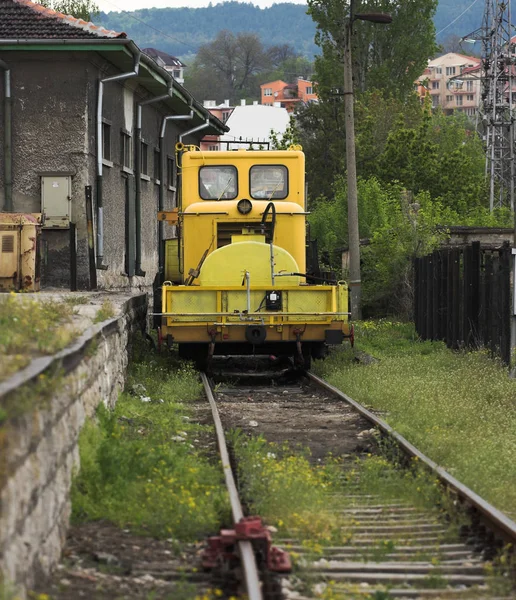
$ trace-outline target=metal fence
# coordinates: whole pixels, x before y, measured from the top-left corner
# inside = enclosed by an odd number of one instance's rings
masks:
[[[452,349],[487,347],[494,354],[498,355],[506,364],[510,364],[510,314],[511,306],[510,293],[511,249],[508,243],[495,250],[481,249],[479,241],[464,248],[443,249],[424,257],[415,259],[414,270],[415,277],[414,312],[416,331],[422,339],[443,340]]]

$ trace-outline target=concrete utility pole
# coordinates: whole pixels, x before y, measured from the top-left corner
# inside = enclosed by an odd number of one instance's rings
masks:
[[[360,239],[359,234],[358,205],[357,183],[355,149],[354,114],[354,97],[351,46],[353,29],[353,22],[358,19],[378,23],[389,24],[392,20],[391,15],[384,13],[369,13],[353,14],[354,0],[351,0],[349,18],[346,24],[344,58],[344,98],[346,141],[347,185],[348,217],[349,274],[349,282],[351,293],[351,320],[358,320],[362,319],[361,299]]]
[[[349,275],[349,283],[351,294],[351,319],[356,320],[362,319],[361,302],[361,282],[360,249],[356,166],[354,120],[354,105],[351,50],[352,20],[351,14],[348,25],[347,23],[344,58],[344,98],[346,142],[347,188],[348,216]]]

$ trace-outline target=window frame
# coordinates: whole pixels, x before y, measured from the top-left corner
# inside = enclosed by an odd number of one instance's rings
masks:
[[[120,164],[123,170],[131,173],[133,172],[131,164],[132,162],[132,136],[127,130],[122,128],[120,131]]]
[[[109,120],[102,118],[101,126],[102,128],[102,156],[103,162],[106,166],[113,167],[112,154],[112,124]],[[106,153],[106,149],[108,150]]]
[[[289,178],[290,174],[289,170],[287,166],[283,164],[275,164],[260,164],[252,165],[249,170],[249,193],[250,197],[254,200],[285,200],[288,196],[290,192],[289,189]],[[253,195],[252,190],[252,175],[253,169],[264,168],[264,167],[277,168],[281,168],[284,172],[286,176],[285,179],[285,195],[280,197],[275,197],[274,194],[278,192],[276,192],[269,198],[257,197]]]
[[[220,198],[220,200],[234,200],[238,197],[239,191],[239,175],[237,167],[234,165],[222,164],[217,165],[204,165],[199,168],[198,173],[198,193],[200,198],[204,201],[215,201],[219,200],[219,197],[212,197],[206,198],[202,196],[201,189],[201,182],[206,189],[208,193],[209,191],[201,180],[201,174],[203,170],[226,168],[233,169],[236,183],[234,196],[225,198]]]
[[[153,151],[153,177],[156,184],[160,184],[161,158],[161,153],[160,149],[155,147]]]
[[[174,156],[170,155],[167,155],[166,160],[166,172],[164,175],[166,178],[166,186],[169,191],[176,191],[175,182],[175,167],[174,169],[175,163]]]
[[[150,179],[149,174],[149,165],[148,156],[149,144],[143,140],[141,140],[140,153],[140,175],[146,179]]]
[[[264,88],[264,96],[269,97],[273,96],[272,88]]]

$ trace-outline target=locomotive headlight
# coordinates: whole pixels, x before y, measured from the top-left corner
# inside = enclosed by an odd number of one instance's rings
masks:
[[[241,199],[237,204],[237,209],[241,214],[246,215],[250,213],[252,209],[252,204],[250,200],[248,199]]]

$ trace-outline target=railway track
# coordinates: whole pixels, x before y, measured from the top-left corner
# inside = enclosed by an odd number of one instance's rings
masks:
[[[428,459],[377,416],[314,375],[296,378],[288,368],[274,372],[263,366],[257,368],[215,369],[211,381],[203,374],[205,389],[222,429],[239,428],[249,435],[262,434],[269,442],[299,444],[310,448],[312,461],[321,463],[328,454],[345,457],[342,463],[342,477],[345,481],[357,459],[377,452],[377,430],[389,436],[406,456],[426,466],[440,480],[467,517],[460,526],[438,507],[425,507],[403,496],[370,493],[362,488],[359,478],[348,484],[341,498],[328,498],[328,512],[345,530],[348,541],[344,544],[322,546],[316,555],[302,540],[294,535],[273,540],[296,557],[296,575],[281,575],[281,583],[263,596],[254,574],[254,587],[246,589],[250,598],[306,598],[318,593],[328,598],[374,598],[380,600],[394,598],[513,598],[507,574],[497,573],[495,577],[490,562],[505,544],[516,541],[516,525]],[[225,476],[230,470],[228,457],[223,457]]]

